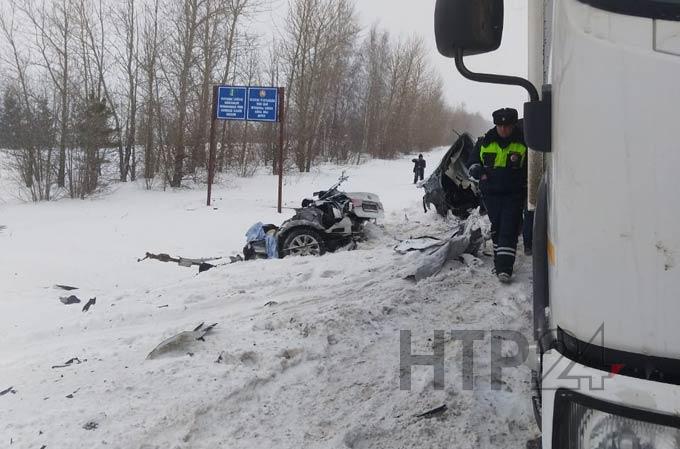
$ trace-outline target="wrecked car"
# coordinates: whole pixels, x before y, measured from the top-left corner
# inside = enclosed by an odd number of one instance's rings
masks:
[[[304,256],[311,255],[321,255],[352,244],[362,238],[365,224],[370,221],[375,221],[384,217],[384,209],[377,194],[362,192],[346,192],[339,190],[340,185],[348,179],[343,173],[336,184],[326,190],[314,192],[313,197],[304,199],[300,208],[295,209],[295,215],[274,229],[269,225],[255,224],[262,227],[262,238],[250,239],[244,250],[245,259],[283,257],[294,255]],[[274,237],[276,242],[276,256],[272,249],[271,242]],[[247,235],[252,235],[253,231],[259,234],[258,230],[250,229]]]
[[[466,164],[469,157],[475,146],[472,137],[466,133],[462,133],[446,153],[437,167],[428,178],[421,185],[425,191],[423,199],[423,206],[426,213],[433,206],[439,215],[446,217],[450,211],[455,216],[465,220],[470,214],[470,210],[480,207],[480,193],[477,184],[471,181]]]

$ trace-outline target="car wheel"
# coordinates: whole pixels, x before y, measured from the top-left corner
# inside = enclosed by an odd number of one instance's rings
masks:
[[[283,244],[283,256],[319,256],[325,254],[325,243],[319,232],[312,229],[304,228],[291,231],[285,238]]]

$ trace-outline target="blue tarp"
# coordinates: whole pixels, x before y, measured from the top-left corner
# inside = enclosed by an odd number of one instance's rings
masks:
[[[266,245],[266,250],[268,258],[272,259],[274,258],[278,258],[278,246],[276,237],[273,235],[265,233],[263,227],[263,223],[259,222],[252,226],[246,233],[247,242],[250,243],[258,241],[264,240]]]
[[[251,242],[265,239],[266,235],[263,228],[263,223],[259,222],[252,226],[246,233],[247,243],[251,243]]]

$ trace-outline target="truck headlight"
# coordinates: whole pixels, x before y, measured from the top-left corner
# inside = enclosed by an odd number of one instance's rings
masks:
[[[680,417],[655,413],[606,402],[568,390],[558,390],[556,394],[553,436],[553,449],[680,449]]]

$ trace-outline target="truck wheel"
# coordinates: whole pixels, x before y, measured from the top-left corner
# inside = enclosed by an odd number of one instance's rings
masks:
[[[319,256],[324,254],[326,250],[324,241],[319,232],[308,228],[302,228],[300,229],[295,229],[286,235],[282,247],[282,251],[283,257],[290,256]]]

